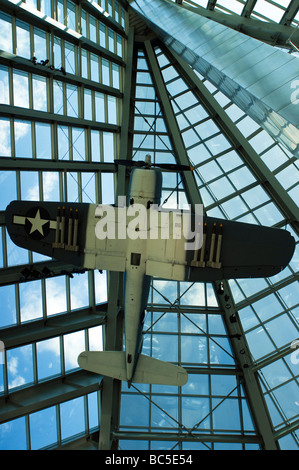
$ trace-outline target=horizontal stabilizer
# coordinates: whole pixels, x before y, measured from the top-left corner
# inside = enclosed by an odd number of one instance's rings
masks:
[[[144,383],[166,385],[171,385],[182,386],[188,381],[188,373],[181,367],[149,357],[141,354],[138,359],[136,370],[132,382],[137,383]],[[78,363],[81,368],[95,373],[110,377],[115,379],[127,381],[126,358],[124,351],[85,351],[80,354],[78,358]]]
[[[185,384],[188,379],[188,375],[186,371],[181,367],[144,355],[140,355],[138,360],[133,382],[140,383],[145,383],[165,385],[172,385],[181,386]]]

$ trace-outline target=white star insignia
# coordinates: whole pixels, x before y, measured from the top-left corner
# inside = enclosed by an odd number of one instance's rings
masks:
[[[38,209],[36,213],[36,214],[35,218],[27,217],[27,218],[32,225],[30,232],[30,234],[31,234],[37,230],[40,234],[44,236],[43,228],[43,224],[44,225],[49,222],[49,220],[43,219],[40,218],[40,210]]]

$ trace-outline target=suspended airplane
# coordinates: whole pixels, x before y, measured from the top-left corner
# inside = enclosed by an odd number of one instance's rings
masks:
[[[83,268],[124,272],[124,306],[125,346],[124,351],[83,351],[78,358],[80,368],[127,382],[159,384],[183,386],[189,378],[184,368],[141,354],[143,324],[152,276],[171,280],[201,282],[234,278],[269,277],[283,270],[291,259],[296,243],[288,231],[204,216],[199,219],[192,213],[185,224],[182,212],[173,210],[165,212],[159,208],[162,189],[162,170],[189,171],[189,167],[174,165],[152,165],[149,156],[145,162],[130,162],[119,160],[114,163],[132,166],[127,203],[122,207],[81,203],[72,203],[12,201],[6,209],[6,225],[12,241],[19,246]],[[141,218],[134,213],[136,206],[144,210]],[[194,234],[194,243],[186,248],[186,244]]]

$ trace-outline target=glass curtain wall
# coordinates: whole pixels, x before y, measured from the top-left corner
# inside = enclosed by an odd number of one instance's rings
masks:
[[[0,211],[4,211],[8,203],[14,199],[97,203],[101,202],[114,203],[114,158],[118,151],[121,114],[124,61],[126,45],[126,11],[117,0],[100,1],[94,6],[87,2],[81,5],[71,1],[29,0],[17,6],[11,1],[0,14],[0,133]],[[1,212],[0,294],[1,298],[0,333],[5,349],[0,371],[0,396],[1,404],[0,449],[35,449],[58,446],[76,438],[89,435],[99,428],[100,406],[100,390],[95,378],[91,389],[79,370],[76,356],[84,349],[99,349],[103,348],[102,329],[107,303],[107,281],[105,272],[74,272],[72,267],[62,265],[56,270],[56,261],[20,248],[11,242],[4,224],[4,212]],[[60,388],[64,378],[82,385],[82,392],[76,393]],[[27,392],[36,396],[35,412],[29,412],[25,405]],[[19,403],[19,411],[5,407],[8,398]],[[44,389],[49,391],[48,401],[43,402],[39,395]],[[49,325],[48,330],[40,325]]]

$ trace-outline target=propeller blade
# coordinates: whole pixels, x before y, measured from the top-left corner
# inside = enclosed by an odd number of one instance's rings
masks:
[[[192,171],[194,167],[186,165],[162,163],[160,164],[153,164],[155,163],[150,164],[147,162],[141,161],[127,160],[121,159],[118,159],[114,160],[115,165],[116,164],[123,165],[129,167],[158,167],[165,170],[174,171]]]
[[[173,164],[155,164],[153,165],[163,169],[175,171],[192,171],[193,169],[192,167],[187,165]]]
[[[113,161],[115,162],[113,163],[118,164],[131,167],[134,166],[136,166],[136,162],[131,160],[117,159]]]

